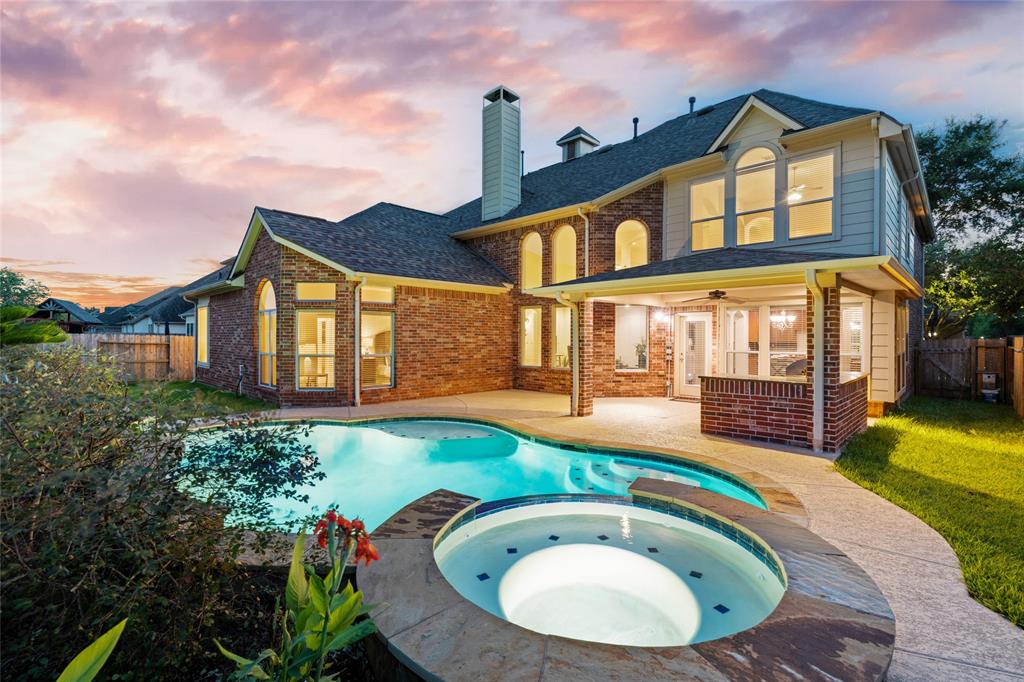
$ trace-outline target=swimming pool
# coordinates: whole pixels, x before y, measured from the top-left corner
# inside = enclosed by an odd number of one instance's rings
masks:
[[[465,511],[435,542],[434,557],[444,577],[464,597],[498,617],[539,633],[625,646],[681,646],[723,637],[757,625],[775,609],[785,590],[785,574],[775,554],[749,532],[695,508],[667,505],[662,509],[645,506],[627,498],[564,499],[539,497],[500,501]]]
[[[526,495],[565,493],[623,495],[638,476],[677,481],[707,489],[766,509],[757,491],[735,477],[698,463],[677,462],[665,457],[635,453],[585,451],[569,443],[535,441],[507,430],[472,421],[406,418],[355,423],[313,422],[307,439],[318,455],[325,479],[301,491],[309,496],[309,503],[301,505],[292,500],[277,500],[278,522],[289,527],[315,507],[321,511],[332,507],[349,516],[362,516],[368,528],[375,528],[411,501],[442,488],[488,501]]]

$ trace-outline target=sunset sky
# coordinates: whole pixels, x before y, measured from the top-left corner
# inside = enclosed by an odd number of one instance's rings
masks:
[[[761,86],[830,102],[880,109],[921,129],[949,117],[981,113],[1007,119],[1010,144],[1024,149],[1024,3],[843,2],[494,4],[472,3],[152,3],[2,3],[2,235],[2,263],[44,281],[57,296],[99,306],[132,302],[166,286],[193,280],[236,252],[254,204],[339,219],[383,199],[441,213],[479,194],[481,94],[503,82],[522,96],[525,164],[528,171],[558,160],[555,139],[579,123],[605,143],[630,136],[632,116],[639,116],[641,132],[685,111],[689,94],[702,106]]]

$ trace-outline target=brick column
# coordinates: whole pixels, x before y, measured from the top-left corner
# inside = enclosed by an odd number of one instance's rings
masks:
[[[594,360],[593,338],[594,320],[594,305],[592,301],[588,300],[577,303],[579,321],[578,328],[579,332],[578,347],[580,351],[579,366],[579,384],[576,411],[572,416],[587,416],[593,414],[594,384],[594,372],[593,368]],[[573,324],[573,333],[577,332],[577,325]]]
[[[838,287],[822,287],[824,320],[823,335],[824,383],[823,381],[824,410],[823,449],[833,452],[837,447],[838,421],[837,407],[839,402],[840,370],[840,328],[841,324],[840,291]],[[814,393],[813,378],[814,354],[814,338],[818,331],[814,326],[814,297],[808,290],[807,299],[807,348],[809,395],[813,398]],[[809,436],[808,443],[813,440]]]

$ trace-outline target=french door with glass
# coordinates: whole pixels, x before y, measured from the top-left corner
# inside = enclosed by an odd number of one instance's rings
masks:
[[[675,332],[676,363],[674,387],[675,396],[700,398],[700,376],[711,374],[712,332],[712,314],[707,312],[677,314]]]

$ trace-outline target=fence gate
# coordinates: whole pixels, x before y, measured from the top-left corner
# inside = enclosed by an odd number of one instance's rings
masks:
[[[923,339],[919,348],[917,362],[917,392],[924,395],[949,398],[968,399],[972,398],[974,393],[974,372],[975,360],[972,340],[964,338],[956,339]]]

